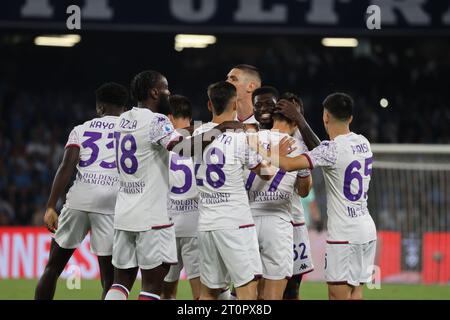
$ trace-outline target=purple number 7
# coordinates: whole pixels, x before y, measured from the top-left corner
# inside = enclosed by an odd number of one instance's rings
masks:
[[[281,171],[283,170],[278,170],[277,174],[274,177],[269,187],[268,191],[271,192],[275,192],[277,189],[282,180],[286,173],[287,172]],[[245,186],[246,190],[250,190],[256,177],[256,175],[255,173],[251,171],[247,179],[246,185]]]

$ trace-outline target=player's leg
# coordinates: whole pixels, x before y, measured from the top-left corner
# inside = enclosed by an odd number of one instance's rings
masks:
[[[201,285],[200,281],[199,258],[198,237],[186,237],[184,238],[180,238],[181,258],[183,262],[185,269],[187,277],[190,283],[192,294],[194,300],[198,300],[200,296],[200,289]]]
[[[200,282],[200,300],[217,300],[221,292],[222,288],[226,287],[229,282],[229,278],[227,270],[216,246],[212,235],[213,231],[199,231],[198,236],[199,262]]]
[[[39,280],[35,290],[35,300],[49,300],[53,299],[56,288],[57,281],[60,275],[64,269],[67,263],[70,259],[75,249],[66,249],[62,248],[58,245],[54,239],[52,239],[48,263],[47,264],[42,275]]]
[[[57,281],[64,268],[75,250],[81,243],[85,237],[90,227],[88,216],[86,212],[71,209],[64,207],[58,219],[59,225],[51,244],[49,260],[36,288],[35,295],[35,299],[53,299],[56,287]]]
[[[102,294],[102,298],[103,300],[113,283],[114,279],[114,268],[112,264],[112,259],[114,236],[114,216],[95,213],[89,213],[89,217],[91,228],[91,251],[98,256],[101,284],[103,289]]]
[[[257,291],[258,281],[255,280],[257,279],[254,279],[247,283],[238,287],[236,287],[236,292],[238,300],[256,300],[257,298]]]
[[[286,300],[299,300],[299,295],[300,287],[302,279],[303,274],[294,274],[287,282],[286,287],[283,295],[283,299]]]
[[[136,253],[136,241],[137,233],[121,230],[114,230],[114,241],[112,259],[112,263],[114,267],[114,281],[106,295],[104,300],[127,300],[137,275],[138,267]]]
[[[351,294],[353,290],[353,286],[351,286],[345,283],[335,283],[337,284],[328,283],[328,292],[329,300],[348,300],[351,298]]]
[[[258,280],[257,291],[257,300],[264,300],[264,290],[265,280],[266,279],[262,278]]]
[[[363,285],[359,285],[359,286],[354,287],[351,293],[350,299],[353,300],[363,300]]]
[[[159,300],[161,295],[164,279],[168,273],[171,265],[175,265],[178,263],[177,258],[177,252],[174,226],[170,226],[162,229],[154,229],[142,232],[139,232],[136,242],[138,264],[141,270],[142,278],[142,285],[139,300]]]
[[[287,279],[275,280],[265,279],[264,294],[264,300],[280,300],[283,298],[283,294],[288,280]]]
[[[164,281],[161,295],[161,299],[168,300],[176,300],[177,291],[179,280],[180,275],[183,268],[183,261],[181,253],[181,245],[182,247],[181,238],[176,237],[176,246],[178,261],[177,265],[171,265],[167,275],[165,277]]]
[[[105,299],[107,293],[111,287],[114,281],[114,268],[112,264],[112,255],[108,255],[110,256],[98,256],[98,260],[100,273],[100,277],[102,288],[102,299]]]
[[[161,299],[164,300],[174,300],[176,299],[178,284],[179,281],[178,280],[171,282],[164,280],[161,295]],[[170,269],[169,272],[170,274]]]

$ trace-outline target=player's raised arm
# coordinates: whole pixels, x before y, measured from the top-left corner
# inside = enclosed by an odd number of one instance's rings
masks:
[[[320,144],[320,140],[317,136],[313,131],[302,114],[298,110],[297,106],[293,102],[283,99],[277,102],[276,109],[278,110],[274,111],[282,114],[289,119],[295,122],[302,136],[305,143],[308,148],[308,150],[312,150]]]
[[[59,198],[66,188],[69,183],[73,173],[79,160],[79,155],[80,149],[78,143],[72,143],[67,145],[64,154],[63,159],[56,173],[52,186],[50,195],[48,200],[47,205],[46,211],[44,217],[44,222],[47,228],[50,232],[54,232],[58,227],[58,215],[56,212],[56,204]],[[72,131],[71,136],[75,136],[77,134]]]

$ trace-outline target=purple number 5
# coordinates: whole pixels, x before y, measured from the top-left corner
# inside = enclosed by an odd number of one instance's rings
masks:
[[[192,184],[192,173],[189,167],[189,166],[186,165],[178,162],[180,160],[187,159],[175,154],[173,154],[171,158],[170,165],[170,169],[175,172],[177,171],[181,171],[184,173],[185,177],[185,182],[183,186],[179,187],[174,186],[171,188],[171,192],[175,194],[183,194],[185,193],[191,188]]]

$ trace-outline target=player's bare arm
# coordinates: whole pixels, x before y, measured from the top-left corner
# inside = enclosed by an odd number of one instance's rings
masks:
[[[309,150],[312,150],[320,144],[320,140],[311,128],[302,114],[298,110],[296,106],[293,102],[283,99],[277,102],[275,113],[280,113],[295,122],[302,136],[305,143]]]
[[[47,204],[47,208],[44,217],[44,222],[47,228],[50,232],[54,233],[58,226],[58,215],[56,211],[56,204],[62,192],[64,192],[66,188],[69,183],[73,173],[79,160],[79,153],[80,151],[78,147],[73,146],[66,148],[62,161],[58,169],[53,182],[50,195]]]

